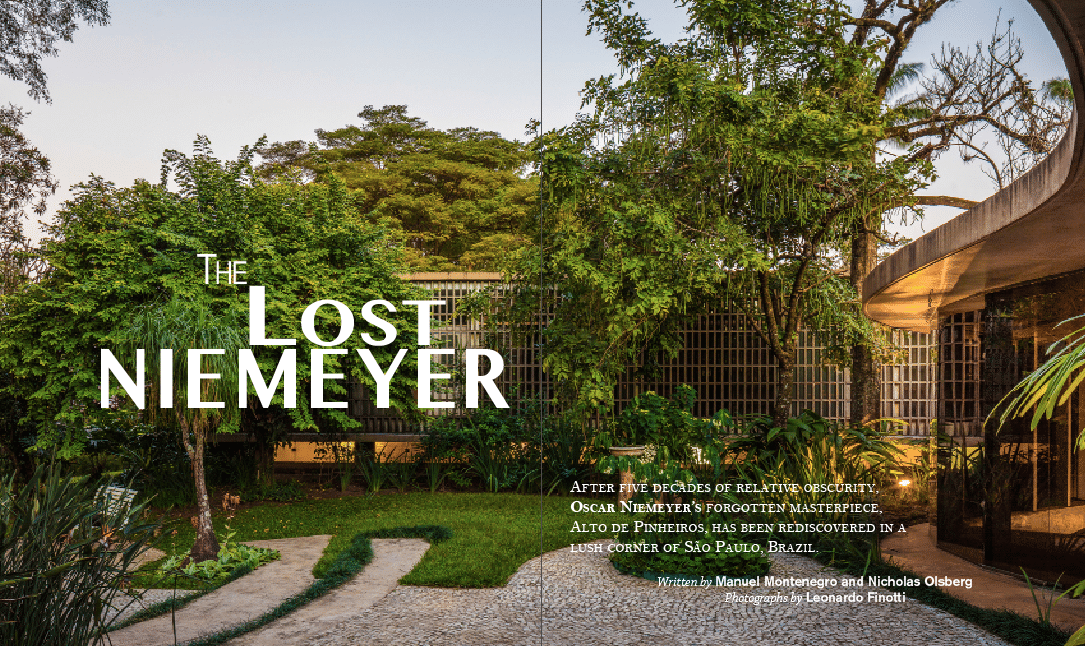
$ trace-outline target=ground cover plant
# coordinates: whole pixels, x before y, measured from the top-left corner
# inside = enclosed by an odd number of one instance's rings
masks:
[[[236,532],[227,527],[226,534],[220,542],[220,549],[216,559],[197,562],[184,555],[178,554],[166,557],[154,565],[154,570],[144,570],[141,578],[134,578],[131,585],[139,587],[195,587],[218,586],[233,578],[234,572],[242,568],[248,571],[254,570],[262,565],[281,558],[280,552],[269,548],[255,547],[239,543],[234,540]]]

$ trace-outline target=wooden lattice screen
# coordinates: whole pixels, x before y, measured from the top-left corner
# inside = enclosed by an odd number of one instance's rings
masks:
[[[615,399],[618,408],[628,403],[636,393],[651,390],[667,396],[677,384],[689,384],[699,393],[695,414],[705,418],[724,408],[737,415],[769,414],[773,402],[775,366],[769,351],[741,314],[730,312],[702,316],[684,331],[684,347],[675,359],[662,361],[659,378],[647,383],[628,376],[618,382]],[[933,338],[924,334],[894,331],[893,341],[905,349],[906,363],[883,366],[883,415],[907,422],[906,436],[927,436],[934,409]],[[433,309],[434,336],[457,348],[508,347],[507,339],[486,339],[482,323],[453,315],[458,300],[481,289],[500,285],[500,274],[479,272],[463,273],[420,273],[407,276],[410,281],[431,291],[432,298],[447,301],[445,306]],[[830,420],[846,420],[849,415],[849,372],[825,363],[825,351],[811,330],[800,331],[793,411],[809,409]],[[529,341],[507,350],[501,389],[508,394],[514,387],[524,394],[539,394],[547,385],[537,357],[537,345]],[[407,424],[388,411],[376,410],[360,388],[352,389],[351,414],[365,422],[368,433],[408,433]],[[449,414],[449,408],[434,413]]]

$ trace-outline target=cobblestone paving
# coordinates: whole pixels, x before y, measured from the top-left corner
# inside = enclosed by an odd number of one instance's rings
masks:
[[[454,590],[401,586],[363,614],[311,636],[310,643],[317,646],[352,644],[439,645],[597,645],[618,646],[642,644],[683,646],[777,644],[913,644],[925,646],[987,644],[1000,646],[1006,643],[957,618],[910,600],[878,603],[797,602],[767,603],[727,600],[727,593],[750,596],[823,594],[850,590],[786,586],[688,588],[659,587],[656,583],[616,573],[602,553],[572,553],[566,548],[527,562],[503,589]],[[839,578],[838,574],[809,559],[796,555],[775,555],[771,576],[803,578]],[[544,604],[540,626],[540,565],[542,570]],[[867,591],[890,593],[869,587],[857,589],[865,599]]]

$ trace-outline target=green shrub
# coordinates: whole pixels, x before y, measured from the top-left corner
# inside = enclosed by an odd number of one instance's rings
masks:
[[[114,477],[119,472],[125,471],[127,467],[125,460],[120,456],[102,452],[90,452],[76,457],[69,466],[69,474],[75,476],[88,476],[93,480],[97,480],[105,476]]]
[[[427,461],[440,461],[461,464],[461,468],[450,471],[447,476],[458,485],[465,487],[477,481],[486,491],[495,492],[505,490],[535,490],[540,479],[538,428],[538,415],[535,406],[524,409],[499,409],[490,406],[475,409],[465,418],[444,417],[435,419],[421,442]]]
[[[126,508],[116,505],[112,508],[97,492],[103,481],[88,485],[69,477],[63,477],[54,465],[38,468],[24,487],[16,488],[10,475],[0,480],[0,643],[42,646],[86,646],[100,641],[106,611],[114,602],[127,570],[144,548],[154,526],[138,523],[143,507]]]
[[[590,481],[593,470],[591,462],[591,442],[583,428],[568,418],[548,419],[541,429],[542,479],[543,488],[548,494],[556,492],[561,493],[569,492],[574,483],[582,483]]]
[[[603,446],[630,446],[651,445],[654,450],[663,454],[664,461],[674,459],[687,464],[694,458],[693,447],[704,432],[706,421],[693,416],[692,409],[697,396],[693,387],[683,384],[676,387],[669,400],[651,391],[637,395],[608,426],[598,439]]]
[[[634,570],[668,567],[667,574],[705,573],[707,567],[730,568],[761,567],[764,556],[743,564],[745,557],[726,552],[693,550],[664,553],[663,546],[672,543],[705,545],[716,542],[708,535],[714,526],[751,524],[771,527],[783,523],[873,523],[879,518],[866,511],[812,511],[824,509],[856,509],[839,503],[873,503],[882,479],[893,472],[899,451],[887,438],[888,430],[853,427],[832,423],[809,411],[789,420],[784,428],[776,427],[769,418],[751,418],[738,425],[727,411],[721,411],[708,421],[691,417],[692,389],[680,387],[670,402],[648,392],[635,402],[640,408],[624,411],[617,421],[634,427],[635,434],[628,437],[658,442],[645,458],[604,456],[596,464],[604,474],[626,469],[648,488],[633,495],[628,517],[650,524],[678,524],[693,528],[683,534],[641,532],[618,535],[620,542],[644,542],[659,546],[658,556],[619,556],[617,561]],[[727,542],[765,542],[772,538],[787,543],[813,543],[817,549],[839,549],[842,542],[863,553],[875,536],[863,534],[833,535],[811,531],[731,536]],[[871,485],[864,493],[818,491],[819,487],[788,490],[757,487],[757,493],[742,493],[735,483],[758,485],[778,484],[813,485],[845,483]],[[771,512],[752,511],[739,517],[715,511],[720,506],[708,503],[758,503],[778,506]],[[681,493],[659,493],[676,484],[683,485]],[[660,507],[651,504],[680,502],[684,504]]]
[[[188,559],[187,555],[175,555],[164,560],[158,568],[159,578],[167,578],[175,574],[180,574],[206,583],[217,584],[229,579],[234,571],[239,568],[245,568],[251,571],[264,564],[282,558],[278,551],[268,548],[253,547],[235,542],[233,538],[236,532],[228,532],[221,544],[217,560],[209,560],[197,563]]]
[[[167,428],[158,428],[134,423],[126,427],[118,423],[118,427],[100,431],[108,446],[124,459],[126,470],[126,479],[131,480],[133,488],[140,490],[140,500],[150,500],[154,506],[161,508],[196,504],[195,489],[189,458],[172,430]]]
[[[773,483],[787,483],[804,485],[799,491],[780,491],[735,495],[738,501],[780,505],[780,511],[748,514],[747,523],[877,523],[878,515],[845,511],[801,511],[816,505],[834,505],[823,509],[849,509],[837,506],[852,503],[875,503],[876,493],[806,491],[805,485],[850,484],[870,485],[877,491],[885,478],[894,473],[900,450],[888,440],[889,430],[852,426],[830,422],[809,411],[805,411],[798,417],[789,419],[786,428],[775,427],[768,418],[757,418],[744,428],[744,433],[729,440],[725,449],[726,457],[734,472],[733,481],[762,486]],[[789,542],[809,542],[826,545],[835,541],[830,533],[795,532],[780,535],[780,539]],[[874,536],[862,534],[849,534],[846,539],[863,552]]]

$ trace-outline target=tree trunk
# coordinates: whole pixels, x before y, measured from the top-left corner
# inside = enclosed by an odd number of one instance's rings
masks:
[[[881,396],[880,369],[875,360],[871,346],[860,341],[851,347],[851,375],[850,420],[852,424],[863,425],[881,417]],[[875,225],[872,220],[880,215],[869,215],[863,225],[853,233],[850,272],[850,282],[861,296],[862,281],[875,266],[877,244],[873,229]]]
[[[217,559],[220,547],[214,532],[204,471],[203,456],[206,434],[204,429],[196,428],[193,433],[195,441],[195,446],[189,438],[189,427],[186,421],[181,420],[181,430],[185,448],[189,456],[196,488],[198,510],[197,515],[196,540],[188,556],[194,561],[199,562]]]
[[[793,398],[794,370],[794,351],[787,356],[777,358],[777,373],[775,398],[772,416],[774,425],[780,428],[786,428],[787,420],[792,416],[791,409]]]

